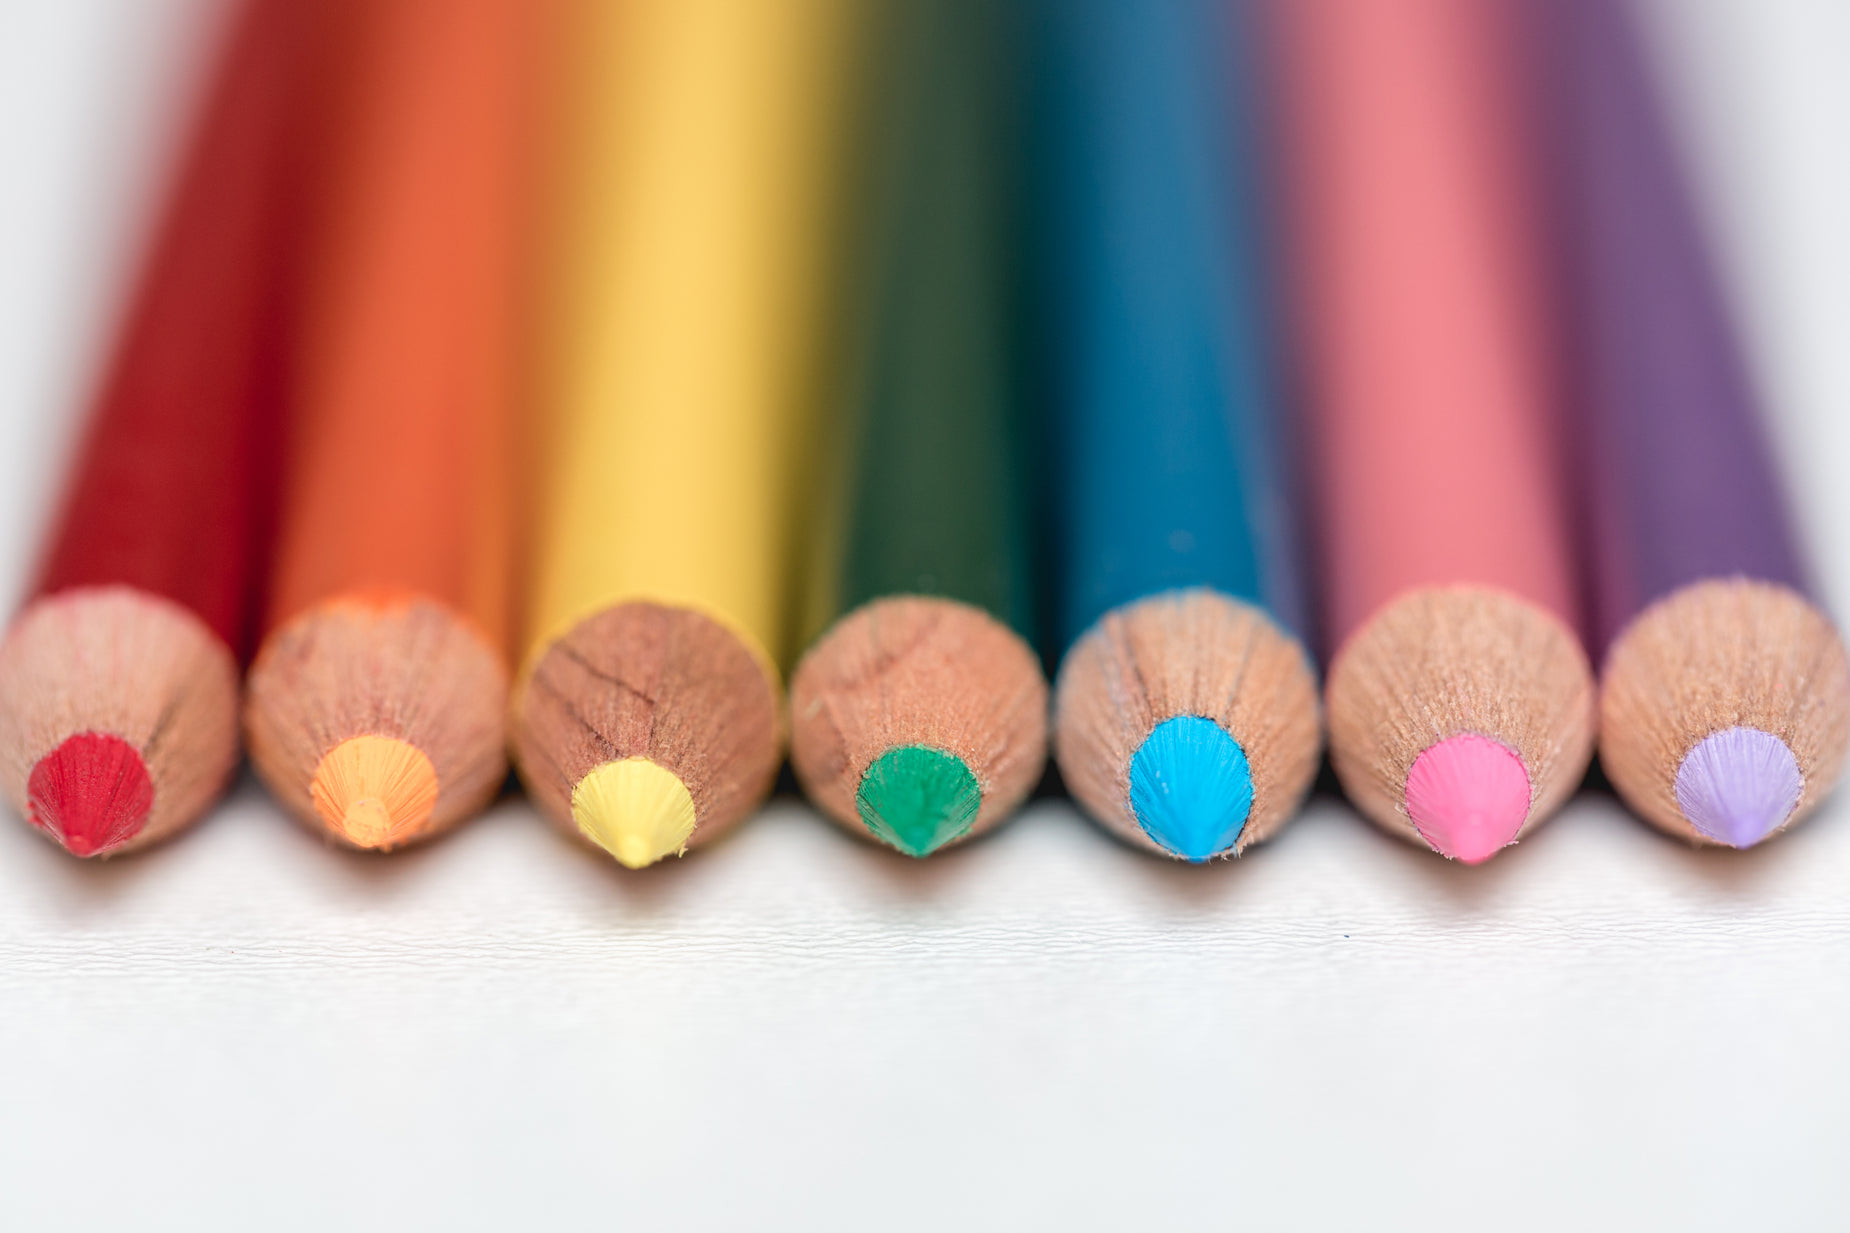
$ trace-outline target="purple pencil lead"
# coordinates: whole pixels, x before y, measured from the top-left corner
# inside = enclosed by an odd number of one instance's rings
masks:
[[[1794,753],[1782,739],[1756,728],[1736,727],[1714,733],[1693,746],[1678,768],[1675,787],[1678,804],[1688,821],[1704,836],[1737,848],[1751,847],[1779,828],[1791,815],[1803,794],[1803,779]]]

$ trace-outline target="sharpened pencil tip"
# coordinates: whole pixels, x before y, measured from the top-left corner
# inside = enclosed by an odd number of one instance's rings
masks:
[[[685,784],[673,773],[644,757],[634,757],[601,764],[579,781],[572,793],[572,815],[580,830],[628,869],[641,869],[671,855],[682,854],[697,822],[695,805]]]
[[[1254,791],[1248,760],[1240,744],[1214,721],[1196,716],[1177,716],[1157,725],[1133,755],[1129,770],[1129,792],[1133,811],[1144,831],[1165,849],[1189,861],[1201,862],[1235,847],[1252,807]]]
[[[1531,803],[1531,780],[1520,758],[1506,746],[1478,734],[1460,734],[1439,742],[1422,752],[1409,771],[1404,794],[1408,813],[1422,837],[1438,852],[1468,864],[1480,864],[1514,841],[1527,818]]]
[[[1789,818],[1803,794],[1803,778],[1791,748],[1781,739],[1757,728],[1734,727],[1709,735],[1688,751],[1678,769],[1674,787],[1678,805],[1692,826],[1710,839],[1737,848],[1750,847],[1767,837]]]
[[[861,779],[855,802],[860,817],[872,833],[886,843],[911,856],[924,857],[965,834],[974,823],[982,801],[981,787],[963,760],[951,754],[923,746],[904,746],[889,750],[871,764]]]
[[[153,784],[139,751],[117,735],[84,731],[68,738],[34,765],[28,780],[29,819],[77,857],[105,856],[134,838],[145,827],[153,802]]]
[[[412,744],[386,736],[370,734],[344,740],[322,757],[310,784],[310,795],[318,815],[334,833],[361,848],[385,850],[402,844],[419,835],[434,809],[439,791],[438,777],[427,755]]]

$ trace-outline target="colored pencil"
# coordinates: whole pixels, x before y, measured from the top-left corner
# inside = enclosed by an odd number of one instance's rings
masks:
[[[798,457],[816,397],[828,277],[824,261],[850,10],[844,0],[804,0],[742,5],[726,0],[640,0],[584,6],[571,143],[578,174],[566,225],[534,581],[527,614],[531,642],[515,692],[512,727],[516,758],[534,799],[548,815],[636,868],[710,839],[751,811],[770,788],[781,754],[781,687],[776,657],[786,651]]]
[[[1046,682],[1027,636],[1034,624],[1024,413],[1011,235],[1018,207],[1015,138],[1018,4],[993,0],[890,0],[874,7],[864,45],[867,120],[856,143],[861,182],[852,206],[861,254],[851,278],[845,388],[825,432],[835,442],[829,484],[841,493],[817,540],[818,626],[833,621],[800,662],[792,678],[792,762],[805,790],[827,815],[916,858],[991,828],[1013,812],[1041,776],[1046,750]]]
[[[1569,0],[1546,11],[1562,41],[1555,67],[1577,356],[1584,379],[1584,452],[1599,645],[1607,649],[1602,678],[1600,756],[1606,773],[1629,806],[1661,829],[1700,844],[1750,847],[1807,813],[1837,780],[1850,739],[1850,662],[1838,633],[1812,600],[1749,373],[1714,271],[1638,33],[1619,0]]]
[[[1333,765],[1353,802],[1384,829],[1470,863],[1485,860],[1549,815],[1578,786],[1589,757],[1595,701],[1589,666],[1574,630],[1578,601],[1559,456],[1537,220],[1525,215],[1531,188],[1522,181],[1522,99],[1509,5],[1478,0],[1283,0],[1272,9],[1282,52],[1286,119],[1282,151],[1289,172],[1303,354],[1318,483],[1326,635],[1334,646],[1326,693]]]
[[[302,820],[350,846],[385,850],[433,835],[477,811],[503,782],[514,538],[523,228],[547,7],[529,0],[358,0],[345,53],[344,126],[329,157],[325,234],[318,244],[288,476],[266,636],[250,675],[246,720],[253,762],[278,799]]]
[[[1130,0],[1050,0],[1040,8],[1042,86],[1037,92],[1040,306],[1060,525],[1056,616],[1065,653],[1055,692],[1054,740],[1065,784],[1088,811],[1117,834],[1162,854],[1194,861],[1234,854],[1272,834],[1295,813],[1319,763],[1320,733],[1315,673],[1294,634],[1305,601],[1279,400],[1265,327],[1257,194],[1253,190],[1244,11],[1214,0],[1147,5]]]
[[[254,0],[236,12],[101,385],[32,597],[0,644],[0,783],[10,801],[34,826],[79,857],[118,854],[169,836],[198,818],[218,795],[237,761],[237,677],[251,637],[252,601],[268,548],[290,277],[308,132],[305,105],[311,23],[291,0]]]

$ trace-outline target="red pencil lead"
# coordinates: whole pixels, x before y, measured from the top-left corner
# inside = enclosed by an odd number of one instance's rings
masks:
[[[77,857],[105,856],[135,837],[146,823],[153,803],[153,783],[139,752],[122,738],[108,733],[82,732],[67,739],[33,765],[28,784],[30,820]]]

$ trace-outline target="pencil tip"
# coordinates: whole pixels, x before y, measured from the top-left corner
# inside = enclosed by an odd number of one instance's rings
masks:
[[[1447,738],[1421,752],[1409,772],[1404,793],[1408,812],[1421,836],[1441,854],[1475,866],[1514,841],[1527,818],[1531,802],[1531,782],[1521,759],[1503,744],[1479,735],[1466,733]]]
[[[1750,847],[1768,836],[1790,817],[1803,792],[1803,778],[1792,750],[1781,738],[1751,727],[1733,727],[1705,737],[1686,754],[1676,774],[1675,793],[1680,810],[1697,831],[1718,842],[1738,848]]]
[[[680,778],[647,758],[633,757],[601,764],[579,781],[572,794],[572,815],[580,830],[628,869],[641,869],[668,856],[682,853],[696,826],[696,810],[690,793]]]
[[[1145,832],[1165,849],[1189,861],[1201,862],[1232,848],[1242,832],[1253,802],[1254,790],[1248,760],[1240,744],[1214,721],[1198,716],[1176,716],[1158,725],[1133,755],[1129,770],[1129,791],[1133,812]]]
[[[312,777],[310,795],[318,815],[333,832],[358,847],[385,851],[415,838],[430,817],[440,791],[437,776],[429,758],[418,747],[391,737],[369,734],[345,740],[324,755]]]
[[[965,834],[974,823],[982,801],[981,787],[963,760],[951,754],[923,746],[909,745],[888,750],[872,763],[862,777],[856,796],[856,809],[868,829],[886,843],[911,856],[924,857]]]
[[[153,784],[139,751],[117,735],[85,731],[67,738],[33,766],[28,783],[29,820],[57,840],[67,851],[79,857],[105,856],[137,836],[145,825],[153,803]]]

